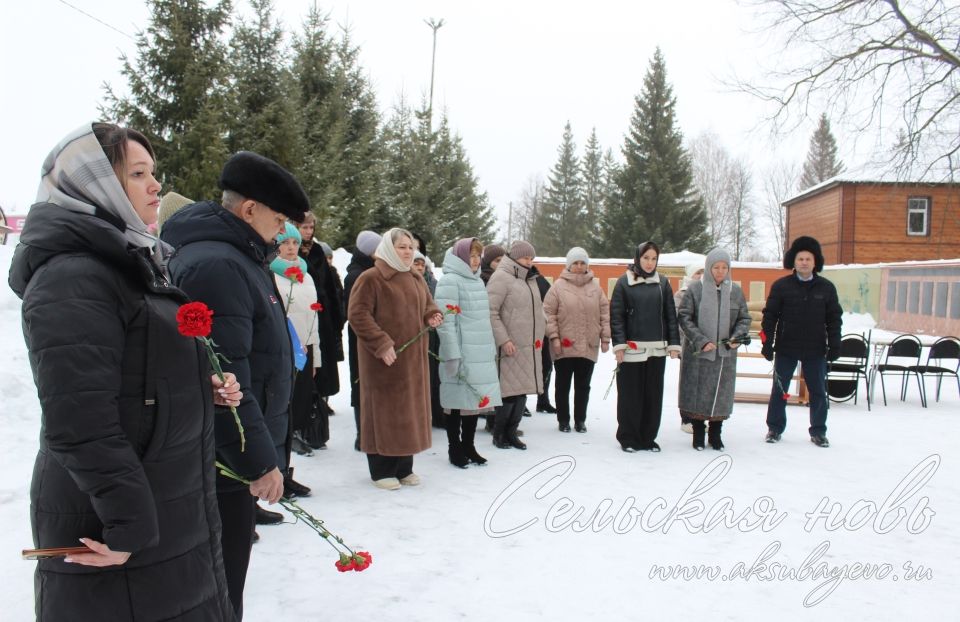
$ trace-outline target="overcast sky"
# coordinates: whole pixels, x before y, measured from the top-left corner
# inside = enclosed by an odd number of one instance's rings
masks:
[[[766,111],[750,96],[729,92],[718,80],[733,73],[749,76],[759,72],[759,61],[770,58],[760,37],[748,33],[758,22],[751,10],[731,0],[676,0],[670,3],[609,1],[514,1],[458,2],[398,0],[339,1],[318,3],[335,24],[351,24],[363,65],[373,81],[381,108],[387,111],[402,93],[415,104],[429,89],[431,30],[423,21],[430,17],[446,20],[438,35],[434,110],[445,108],[454,128],[460,133],[481,185],[502,218],[531,175],[545,175],[554,161],[565,121],[570,120],[580,150],[594,126],[602,145],[618,153],[654,47],[660,45],[677,101],[680,128],[688,139],[708,130],[716,132],[730,152],[751,159],[757,176],[774,159],[803,160],[813,123],[774,141],[758,123]],[[65,133],[97,116],[105,81],[122,89],[119,54],[136,55],[135,43],[127,36],[146,26],[147,6],[136,0],[66,0],[72,5],[111,26],[105,26],[59,0],[5,3],[0,28],[0,121],[4,125],[0,153],[0,204],[9,213],[24,213],[35,198],[42,159]],[[291,30],[298,29],[310,0],[277,0],[277,16]],[[857,159],[841,140],[841,158],[854,165]],[[235,0],[235,10],[250,14],[243,0]]]

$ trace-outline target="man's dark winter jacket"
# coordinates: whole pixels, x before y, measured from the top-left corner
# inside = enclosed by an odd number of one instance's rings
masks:
[[[778,279],[772,286],[763,311],[762,329],[768,340],[767,348],[772,344],[772,350],[800,360],[828,356],[828,347],[838,356],[841,339],[842,308],[839,303],[836,289],[832,282],[816,274],[811,281],[803,282],[793,274]]]
[[[105,542],[112,550],[133,552],[123,566],[96,568],[51,559],[38,562],[36,578],[36,611],[38,620],[231,620],[219,541],[220,523],[215,494],[213,407],[208,364],[196,341],[178,334],[176,312],[186,297],[157,273],[145,249],[131,250],[120,231],[100,218],[71,212],[52,204],[33,206],[11,266],[9,285],[22,299],[23,328],[42,411],[40,442],[30,490],[33,539],[37,547],[77,546],[80,536]]]
[[[344,280],[344,308],[348,309],[351,290],[358,277],[365,271],[374,267],[374,260],[370,257],[358,250],[353,250],[352,259],[347,268],[347,274]],[[348,326],[349,365],[351,384],[351,407],[360,407],[359,380],[359,367],[357,350],[358,346],[357,338],[351,327]]]
[[[292,348],[284,310],[268,265],[273,256],[273,244],[265,242],[255,230],[214,201],[189,205],[164,223],[161,237],[177,249],[168,264],[172,280],[194,300],[201,301],[214,311],[212,337],[219,352],[231,362],[223,362],[223,369],[236,375],[244,395],[238,410],[246,440],[245,451],[241,452],[240,436],[232,414],[226,409],[217,409],[216,427],[217,457],[246,479],[254,480],[276,467],[284,471],[293,371]],[[234,489],[237,485],[221,477],[217,482],[221,487]]]

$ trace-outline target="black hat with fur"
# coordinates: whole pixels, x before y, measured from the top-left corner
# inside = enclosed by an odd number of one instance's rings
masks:
[[[818,273],[822,272],[824,265],[824,257],[819,243],[815,238],[808,236],[800,236],[794,240],[789,250],[785,253],[783,263],[785,269],[794,269],[794,264],[796,256],[799,252],[806,251],[813,254],[815,261],[814,273]]]
[[[224,166],[219,181],[219,187],[224,190],[231,190],[247,198],[260,202],[275,211],[298,223],[304,221],[305,213],[310,210],[309,200],[301,185],[291,173],[274,161],[259,154],[247,151],[240,151],[232,156]]]

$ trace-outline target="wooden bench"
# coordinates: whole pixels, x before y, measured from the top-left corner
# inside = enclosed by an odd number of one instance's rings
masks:
[[[799,365],[791,385],[798,388],[795,393],[791,393],[787,404],[804,405],[809,402],[809,395]],[[741,391],[735,391],[734,402],[765,404],[769,402],[770,393],[756,393]],[[736,378],[765,379],[773,383],[773,374],[772,370],[768,373],[742,372],[738,370]],[[738,358],[754,359],[763,358],[762,354],[755,352],[748,352],[741,347],[738,351]]]

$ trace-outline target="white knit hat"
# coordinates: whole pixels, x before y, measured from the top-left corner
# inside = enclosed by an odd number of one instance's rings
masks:
[[[590,262],[588,254],[582,247],[573,247],[568,252],[566,256],[566,268],[569,270],[574,262],[581,261],[588,265]]]

